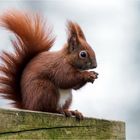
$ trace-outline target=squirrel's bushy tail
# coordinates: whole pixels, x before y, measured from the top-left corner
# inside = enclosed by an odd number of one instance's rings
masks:
[[[34,57],[38,54],[44,51],[48,51],[52,46],[54,42],[54,37],[52,37],[51,30],[45,23],[41,17],[37,14],[24,13],[17,11],[10,11],[6,13],[1,17],[0,18],[0,26],[2,26],[10,31],[15,34],[16,38],[15,40],[12,40],[13,47],[15,51],[12,53],[6,52],[2,52],[1,56],[0,56],[4,64],[0,65],[0,70],[2,73],[0,77],[0,82],[1,86],[0,88],[0,92],[4,98],[13,100],[16,108],[22,108],[22,104],[21,89],[20,84],[22,73],[27,64]]]

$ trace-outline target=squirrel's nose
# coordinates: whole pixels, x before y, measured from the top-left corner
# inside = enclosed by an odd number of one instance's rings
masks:
[[[97,64],[96,59],[94,59],[92,64],[92,68],[96,68],[97,66]]]
[[[94,68],[98,67],[97,66],[97,64],[95,64],[91,67]]]
[[[95,68],[98,66],[96,65],[94,66],[92,67]]]

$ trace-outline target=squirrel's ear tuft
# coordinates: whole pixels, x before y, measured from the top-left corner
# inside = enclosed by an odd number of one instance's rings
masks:
[[[67,24],[67,28],[68,40],[68,44],[70,52],[76,49],[77,49],[79,43],[78,34],[76,28],[76,24],[71,21],[68,21]]]
[[[75,22],[75,26],[77,31],[78,37],[79,37],[85,40],[86,41],[85,35],[84,34],[80,26],[76,23]]]

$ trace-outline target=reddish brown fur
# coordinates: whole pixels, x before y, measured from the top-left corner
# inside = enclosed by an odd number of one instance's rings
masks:
[[[5,75],[0,77],[0,81],[4,86],[0,87],[0,92],[3,93],[5,98],[15,100],[15,107],[33,110],[47,111],[52,112],[64,112],[67,114],[69,114],[67,110],[71,103],[72,99],[67,100],[62,108],[58,108],[59,93],[59,89],[78,89],[88,82],[93,82],[97,77],[95,72],[90,72],[86,71],[82,72],[80,71],[96,67],[96,61],[94,52],[88,44],[82,30],[78,24],[73,22],[69,21],[67,26],[68,28],[68,41],[63,48],[63,49],[57,52],[53,52],[47,51],[53,46],[54,38],[50,34],[51,29],[45,28],[44,22],[39,15],[35,14],[29,15],[24,13],[18,12],[12,12],[3,16],[1,20],[1,25],[13,32],[16,36],[17,40],[12,41],[13,46],[15,50],[14,54],[4,52],[1,57],[5,64],[0,67],[0,69]],[[79,58],[79,54],[83,50],[87,51],[88,57],[84,59]],[[70,112],[73,114],[79,114],[80,117],[82,114],[75,112]],[[90,62],[90,65],[86,64]]]
[[[51,30],[47,27],[45,30],[44,22],[40,17],[39,15],[29,15],[29,13],[24,14],[24,13],[19,12],[15,11],[9,11],[7,15],[7,12],[0,20],[0,25],[8,29],[14,33],[16,35],[17,39],[16,41],[12,41],[13,46],[15,50],[15,53],[11,53],[3,52],[0,58],[4,61],[4,65],[0,66],[0,71],[4,73],[4,77],[0,77],[0,83],[4,84],[5,85],[0,88],[0,92],[5,94],[3,96],[8,99],[14,100],[15,102],[15,106],[19,108],[23,108],[22,104],[21,89],[20,84],[22,72],[23,72],[24,68],[31,59],[38,54],[44,51],[48,51],[52,46],[54,41],[54,38],[50,36]],[[43,31],[48,30],[45,32]]]

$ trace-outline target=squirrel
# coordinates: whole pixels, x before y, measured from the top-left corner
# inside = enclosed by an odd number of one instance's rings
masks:
[[[75,22],[67,21],[67,40],[61,50],[57,51],[49,51],[55,42],[55,38],[52,33],[52,29],[43,17],[37,13],[31,13],[19,11],[11,11],[3,14],[0,18],[0,26],[12,32],[15,36],[15,38],[11,40],[14,50],[14,52],[9,52],[3,51],[0,57],[3,63],[0,67],[1,74],[0,79],[0,85],[1,83],[0,92],[5,99],[9,99],[14,101],[13,105],[17,108],[30,110],[47,112],[56,113],[62,114],[68,117],[75,116],[78,120],[83,119],[82,113],[76,110],[70,110],[69,108],[72,102],[72,89],[77,90],[84,86],[85,84],[89,82],[93,83],[96,78],[98,77],[98,73],[89,70],[97,67],[96,57],[94,51],[87,42],[84,34],[80,26]]]

